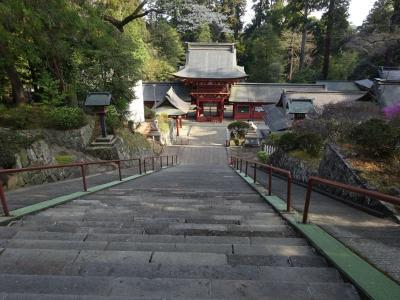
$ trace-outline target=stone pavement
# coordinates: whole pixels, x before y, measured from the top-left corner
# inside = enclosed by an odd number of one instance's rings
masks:
[[[400,225],[392,220],[387,218],[379,218],[360,210],[316,192],[312,192],[309,219],[313,223],[317,224],[369,262],[388,275],[400,284]],[[303,211],[306,192],[306,188],[302,186],[294,184],[292,190],[292,200],[294,208],[299,212]],[[272,187],[272,193],[286,200],[286,181],[273,176]],[[257,176],[259,182],[264,183],[267,187],[267,174],[258,171]],[[252,167],[248,174],[252,174]]]
[[[23,207],[34,204],[54,198],[83,190],[83,185],[81,177],[77,178],[69,179],[56,182],[25,187],[10,191],[6,191],[7,202],[10,210],[14,210]],[[110,171],[98,174],[88,175],[87,180],[88,187],[104,184],[119,179],[117,168],[113,171]],[[121,174],[125,177],[140,173],[138,167],[132,167],[130,168],[123,168]]]
[[[8,227],[0,227],[0,299],[324,299],[357,299],[358,295],[351,285],[344,283],[338,272],[327,265],[325,261],[242,180],[227,165],[227,153],[223,145],[225,137],[225,124],[194,123],[185,121],[183,130],[191,140],[191,145],[168,147],[164,154],[179,154],[181,165],[152,174],[24,218]],[[396,251],[399,245],[398,225],[387,220],[377,219],[341,203],[315,193],[311,207],[311,220],[325,228],[345,243],[363,255],[394,277],[398,276]],[[305,193],[303,188],[295,185],[293,189],[295,209],[301,210]],[[287,186],[279,178],[273,178],[273,192],[283,198]],[[27,189],[24,194],[39,195],[49,189],[44,185],[32,190]],[[56,191],[67,193],[80,179],[66,187],[61,184]],[[93,176],[91,184],[96,184],[96,180],[108,180]],[[115,180],[115,172],[107,179]]]
[[[5,299],[245,299],[360,299],[353,285],[345,283],[338,272],[327,265],[325,259],[320,256],[240,178],[226,165],[215,165],[211,162],[199,165],[193,164],[180,165],[117,186],[26,217],[10,226],[0,228],[0,291]]]

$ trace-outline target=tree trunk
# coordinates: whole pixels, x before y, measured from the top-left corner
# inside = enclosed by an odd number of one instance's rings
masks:
[[[331,46],[332,35],[333,25],[334,20],[333,19],[333,14],[335,7],[335,0],[330,0],[329,4],[328,15],[326,34],[325,38],[324,53],[323,64],[322,73],[322,77],[325,81],[328,78],[330,62]]]
[[[307,36],[307,31],[309,8],[309,1],[307,0],[305,1],[304,12],[304,17],[302,35],[301,45],[300,58],[299,68],[301,71],[304,67],[305,59],[305,51]]]
[[[22,104],[27,102],[27,99],[25,95],[23,85],[20,79],[20,77],[16,69],[14,60],[12,59],[11,55],[8,55],[8,52],[5,45],[0,43],[0,55],[6,59],[6,63],[5,68],[6,72],[11,84],[13,101],[18,105]]]
[[[293,76],[293,72],[294,54],[294,32],[292,32],[291,43],[290,56],[289,63],[289,67],[288,80],[291,81]]]

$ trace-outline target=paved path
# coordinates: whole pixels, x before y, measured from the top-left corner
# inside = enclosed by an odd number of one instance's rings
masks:
[[[215,165],[211,163],[202,165],[188,164],[164,170],[41,212],[35,215],[25,217],[11,226],[0,228],[0,290],[6,299],[75,299],[79,295],[81,299],[300,299],[359,299],[353,286],[343,282],[338,272],[327,265],[324,259],[320,256],[239,177],[226,165]]]
[[[319,225],[361,256],[368,261],[400,283],[400,225],[389,219],[375,217],[360,210],[316,192],[312,193],[309,218],[311,222]],[[298,211],[303,212],[306,190],[303,186],[297,185],[293,185],[292,196],[294,208]],[[273,193],[286,200],[286,181],[273,177],[272,185],[273,189]],[[257,175],[258,180],[267,186],[267,175],[259,171]],[[248,174],[253,175],[252,170]]]
[[[13,210],[30,205],[54,198],[83,190],[82,177],[65,180],[52,183],[30,186],[6,192],[8,205],[10,210]],[[117,168],[113,171],[110,171],[98,174],[89,175],[87,178],[88,187],[104,184],[119,179]],[[139,173],[139,170],[136,166],[135,167],[122,169],[122,174],[124,178]]]

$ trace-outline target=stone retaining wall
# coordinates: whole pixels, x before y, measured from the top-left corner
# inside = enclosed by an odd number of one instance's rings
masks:
[[[299,159],[288,156],[284,151],[278,149],[268,158],[268,163],[272,165],[283,169],[290,170],[294,179],[298,181],[306,183],[309,176],[317,176],[319,171],[310,166],[305,162]]]
[[[347,163],[345,158],[334,145],[328,144],[325,148],[323,157],[317,170],[309,166],[303,161],[289,156],[280,149],[271,155],[268,162],[273,165],[285,169],[290,170],[294,179],[303,183],[307,183],[309,176],[318,176],[354,186],[375,190],[375,188],[371,186],[360,177],[357,170]],[[320,188],[339,197],[352,201],[356,203],[381,212],[385,212],[388,209],[394,212],[395,210],[391,206],[384,203],[343,190],[324,186]]]

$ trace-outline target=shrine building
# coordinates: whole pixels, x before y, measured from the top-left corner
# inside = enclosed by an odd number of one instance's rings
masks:
[[[307,99],[309,103],[288,102],[296,117],[301,117],[302,113],[296,111],[303,111],[307,106],[323,102],[329,103],[345,101],[349,99],[353,101],[362,97],[366,94],[361,92],[360,85],[352,82],[332,81],[323,81],[312,84],[270,83],[253,83],[245,82],[247,75],[242,67],[237,65],[236,49],[234,43],[186,43],[186,63],[173,75],[177,80],[172,82],[144,82],[142,86],[144,104],[148,107],[160,112],[168,113],[170,117],[178,119],[186,118],[188,113],[192,113],[198,122],[221,122],[227,114],[227,108],[232,109],[228,116],[236,120],[264,120],[267,114],[275,113],[270,110],[266,112],[266,108],[276,107],[283,97],[289,95],[297,100]],[[183,105],[186,101],[191,107]]]

